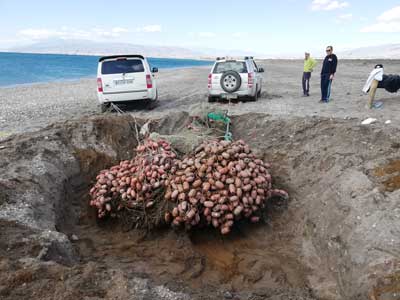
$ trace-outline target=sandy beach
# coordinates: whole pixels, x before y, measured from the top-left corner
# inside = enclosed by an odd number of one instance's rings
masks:
[[[257,103],[215,104],[211,105],[207,103],[206,93],[207,75],[209,71],[208,67],[161,70],[157,76],[160,96],[158,106],[151,111],[130,108],[130,112],[142,116],[161,116],[172,111],[186,111],[195,113],[199,109],[229,108],[231,114],[241,114],[251,112],[258,112],[286,116],[319,116],[335,118],[353,118],[364,119],[368,117],[375,117],[381,122],[391,120],[393,125],[400,125],[400,103],[398,94],[391,94],[383,90],[378,90],[376,99],[384,101],[384,106],[379,109],[369,110],[365,108],[367,96],[362,93],[361,89],[370,71],[376,63],[383,63],[387,74],[400,74],[400,61],[340,60],[337,74],[332,87],[332,101],[328,104],[320,104],[319,75],[321,62],[319,62],[311,79],[311,96],[307,98],[301,97],[302,60],[266,60],[258,63],[265,68],[263,94]],[[98,105],[96,97],[96,83],[94,79],[84,79],[76,81],[70,81],[28,85],[5,88],[0,88],[0,99],[2,106],[0,113],[0,136],[4,137],[13,133],[36,130],[54,122],[68,120],[75,118],[99,113]]]

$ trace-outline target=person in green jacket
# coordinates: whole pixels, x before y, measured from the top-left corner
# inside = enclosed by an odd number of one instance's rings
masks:
[[[304,67],[302,81],[303,92],[303,96],[305,97],[309,96],[309,90],[311,74],[312,73],[315,66],[316,66],[316,62],[314,59],[310,57],[310,53],[306,52],[305,54]]]

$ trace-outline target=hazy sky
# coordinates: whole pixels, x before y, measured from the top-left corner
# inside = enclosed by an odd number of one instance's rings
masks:
[[[306,50],[323,52],[326,45],[333,44],[337,50],[356,47],[389,43],[400,43],[400,0],[281,0],[226,1],[212,0],[193,1],[161,0],[146,1],[100,0],[72,0],[66,1],[44,0],[0,0],[0,48],[7,48],[50,38],[79,39],[122,42],[139,44],[246,50],[251,50],[266,54],[293,53]]]

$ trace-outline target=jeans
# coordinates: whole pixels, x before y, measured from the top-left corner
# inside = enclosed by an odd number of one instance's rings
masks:
[[[330,78],[330,74],[321,74],[321,100],[327,102],[328,102],[330,97],[331,91],[331,87],[332,81]]]
[[[311,72],[303,72],[302,82],[303,92],[304,95],[309,95],[309,88],[310,84]]]

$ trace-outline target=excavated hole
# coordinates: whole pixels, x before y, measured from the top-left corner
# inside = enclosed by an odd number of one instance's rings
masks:
[[[266,222],[258,225],[243,223],[238,225],[229,237],[223,237],[214,229],[198,230],[192,232],[174,231],[167,228],[149,232],[135,230],[126,232],[124,227],[116,220],[97,221],[94,209],[88,206],[88,190],[97,171],[112,165],[112,161],[102,154],[91,150],[80,150],[75,152],[80,162],[82,173],[78,178],[72,178],[66,190],[66,198],[63,203],[80,203],[80,207],[61,207],[57,228],[68,236],[76,235],[80,238],[74,244],[82,264],[93,261],[103,263],[110,267],[116,266],[125,273],[141,274],[149,277],[157,283],[175,286],[176,289],[184,286],[200,293],[212,293],[215,288],[219,291],[252,292],[259,290],[279,291],[286,290],[294,294],[309,295],[306,275],[308,270],[299,260],[300,254],[298,245],[293,240],[295,234],[292,230],[297,226],[287,209],[288,203],[278,198],[271,199],[266,210]],[[210,289],[202,292],[202,287]],[[129,152],[127,158],[134,154]]]
[[[272,163],[272,174],[276,186],[288,190],[291,197],[288,203],[273,198],[266,210],[266,222],[258,225],[241,224],[226,238],[211,229],[187,233],[166,228],[147,233],[135,230],[126,232],[117,221],[108,220],[99,222],[88,204],[88,191],[97,172],[133,155],[133,150],[137,143],[133,118],[101,117],[81,123],[70,124],[53,132],[62,150],[71,154],[75,161],[66,159],[69,163],[56,165],[59,170],[68,169],[65,180],[57,181],[57,174],[53,174],[45,181],[53,198],[55,213],[55,228],[71,239],[75,257],[69,264],[73,269],[44,271],[46,278],[70,276],[79,282],[68,295],[73,297],[112,297],[109,292],[118,293],[121,287],[112,287],[109,283],[122,284],[120,278],[129,281],[134,276],[148,278],[156,284],[190,294],[192,299],[219,299],[232,295],[244,299],[363,299],[372,288],[379,274],[391,273],[379,264],[363,266],[357,256],[367,255],[361,249],[372,249],[370,233],[358,219],[380,206],[377,201],[387,196],[371,191],[376,187],[385,189],[388,180],[398,175],[398,158],[393,150],[397,135],[354,125],[350,122],[324,119],[275,119],[265,115],[250,114],[233,118],[233,135],[236,139],[243,138],[260,157]],[[164,135],[178,135],[185,131],[190,118],[187,114],[177,114],[152,122],[151,130]],[[44,142],[40,134],[27,142],[22,138],[20,150],[35,141]],[[42,151],[41,157],[47,157],[49,161],[58,159],[58,152]],[[0,202],[14,201],[7,190],[0,195]],[[359,240],[352,240],[355,230],[364,230]],[[376,242],[383,248],[388,237],[382,237]],[[398,191],[397,178],[390,186],[391,191]],[[26,281],[35,282],[35,277],[25,272]],[[34,151],[28,147],[23,154],[35,155]],[[12,294],[11,290],[2,291],[0,285],[0,297],[4,293]],[[378,145],[373,151],[364,145]],[[70,164],[78,163],[77,173]],[[373,262],[375,253],[367,252]],[[19,180],[33,181],[31,177]],[[45,260],[57,260],[53,256]],[[365,225],[369,229],[372,222]],[[384,198],[389,203],[391,198]]]
[[[88,206],[88,191],[98,171],[114,164],[120,159],[132,157],[136,141],[133,134],[131,143],[123,145],[124,151],[116,157],[112,157],[99,148],[73,146],[73,154],[79,162],[80,172],[64,181],[59,204],[56,208],[56,229],[70,238],[79,237],[73,243],[75,256],[71,263],[86,264],[94,262],[105,268],[117,268],[125,274],[140,274],[151,279],[158,284],[165,284],[179,290],[183,288],[200,294],[211,295],[226,291],[237,293],[251,293],[257,291],[267,291],[272,294],[276,291],[310,296],[307,280],[307,269],[299,260],[301,255],[298,242],[294,239],[295,235],[296,222],[287,207],[291,205],[279,199],[271,199],[266,212],[266,222],[258,225],[243,223],[236,227],[231,235],[223,237],[213,229],[199,230],[191,232],[175,231],[167,228],[148,233],[136,230],[126,232],[119,222],[115,220],[98,221],[92,208]],[[94,131],[91,136],[85,136],[85,140],[94,143],[101,142],[105,148],[109,147],[114,148],[121,146],[119,134],[126,134],[124,130],[117,131],[112,124],[106,121],[98,121],[102,132]],[[189,118],[185,116],[183,120],[172,117],[153,124],[153,130],[165,134],[180,134]],[[64,263],[59,257],[62,253],[49,256],[46,260],[53,260]],[[277,173],[276,185],[286,188],[284,179],[281,184]],[[255,150],[263,152],[261,148]]]

